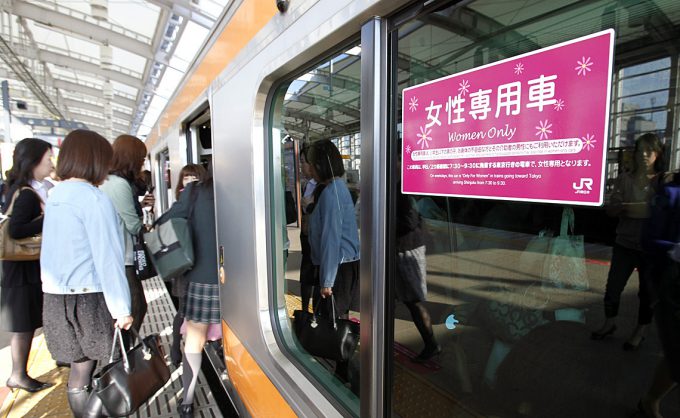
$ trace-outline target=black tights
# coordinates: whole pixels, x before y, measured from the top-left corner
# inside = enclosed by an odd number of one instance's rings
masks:
[[[68,387],[72,389],[79,389],[90,385],[93,373],[97,363],[95,360],[88,360],[90,359],[71,363],[70,372],[68,382]]]
[[[422,302],[404,302],[411,314],[413,321],[427,347],[436,344],[433,331],[431,318],[429,312]]]
[[[26,332],[13,332],[11,335],[11,339],[10,343],[11,347],[12,365],[12,372],[9,379],[15,384],[28,385],[34,381],[27,375],[27,364],[34,332],[35,331],[30,331]]]

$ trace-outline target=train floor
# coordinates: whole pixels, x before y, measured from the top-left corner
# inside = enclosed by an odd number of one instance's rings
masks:
[[[24,391],[11,391],[2,385],[0,389],[0,418],[11,418],[28,417],[32,418],[51,417],[71,417],[66,397],[66,384],[68,377],[68,368],[57,366],[48,351],[42,334],[37,334],[33,341],[29,362],[29,375],[42,381],[53,382],[54,386],[44,391],[32,394]],[[172,320],[176,311],[165,286],[158,277],[144,281],[144,287],[148,305],[148,312],[141,330],[142,335],[156,333],[160,335],[167,363],[170,364],[169,356],[171,337]],[[136,412],[132,417],[140,418],[163,417],[177,417],[177,403],[182,395],[181,366],[176,369],[171,365],[171,377],[166,386]],[[222,416],[202,371],[198,379],[195,400],[195,417],[206,418],[217,418]],[[11,358],[9,344],[0,350],[0,384],[4,385],[11,370]]]

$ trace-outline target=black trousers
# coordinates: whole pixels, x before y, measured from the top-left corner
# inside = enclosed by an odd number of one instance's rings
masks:
[[[336,315],[341,316],[347,314],[350,309],[359,312],[359,293],[360,289],[359,278],[359,260],[351,262],[339,264],[334,285],[332,289],[335,297],[336,309]]]
[[[639,281],[639,290],[638,295],[639,299],[638,324],[643,325],[650,324],[652,320],[654,311],[654,305],[656,301],[655,293],[651,281],[650,268],[648,260],[642,251],[630,249],[615,243],[613,251],[610,270],[608,275],[604,300],[605,314],[607,318],[612,318],[617,316],[619,310],[621,295],[631,275],[637,267],[638,271]]]

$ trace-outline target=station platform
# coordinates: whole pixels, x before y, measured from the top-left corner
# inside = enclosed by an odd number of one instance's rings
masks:
[[[32,418],[51,417],[72,417],[67,401],[66,391],[69,369],[64,367],[57,367],[48,350],[43,335],[39,334],[34,338],[28,366],[29,375],[39,380],[55,383],[53,387],[37,393],[30,393],[20,390],[12,392],[4,385],[11,370],[11,356],[9,345],[0,351],[0,386],[0,418],[13,418],[28,417]],[[167,364],[171,364],[169,357],[171,339],[172,321],[176,311],[165,286],[160,277],[144,281],[144,288],[148,306],[148,311],[141,330],[142,335],[156,333],[160,334]],[[172,374],[169,383],[131,417],[140,418],[163,417],[177,417],[176,407],[182,393],[181,366],[176,369],[170,365]],[[198,380],[195,398],[195,418],[221,418],[222,416],[209,387],[205,377],[201,371]]]

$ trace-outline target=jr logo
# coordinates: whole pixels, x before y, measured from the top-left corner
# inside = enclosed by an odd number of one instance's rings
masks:
[[[589,194],[591,190],[592,192],[593,179],[591,178],[581,178],[579,183],[578,186],[575,182],[571,185],[577,194]],[[583,190],[586,189],[588,190]]]

